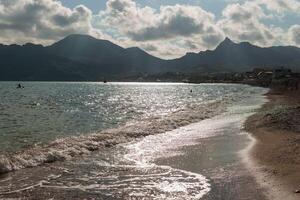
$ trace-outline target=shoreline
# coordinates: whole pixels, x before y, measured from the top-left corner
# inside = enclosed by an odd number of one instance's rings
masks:
[[[237,155],[238,151],[244,148],[247,143],[247,137],[242,130],[242,126],[248,116],[247,112],[252,113],[252,106],[243,108],[237,106],[238,109],[229,109],[226,114],[222,112],[218,116],[208,118],[199,122],[194,122],[197,124],[202,124],[202,128],[194,128],[196,129],[187,128],[186,131],[194,131],[195,136],[199,136],[200,130],[207,132],[211,132],[212,135],[204,138],[199,138],[196,145],[188,143],[188,145],[177,149],[186,153],[186,157],[180,154],[176,157],[161,158],[159,162],[168,162],[168,166],[173,166],[171,163],[174,162],[174,169],[179,169],[191,172],[203,174],[210,177],[213,185],[212,192],[208,195],[202,198],[206,200],[223,199],[224,195],[228,199],[238,200],[248,198],[260,200],[265,199],[263,193],[256,183],[254,178],[250,175],[249,171],[244,168]],[[81,164],[73,166],[72,163],[69,167],[63,163],[58,162],[54,165],[48,165],[37,168],[40,172],[36,171],[31,180],[38,180],[39,176],[46,177],[46,182],[37,182],[42,184],[36,186],[36,181],[33,181],[33,188],[28,189],[24,187],[25,191],[13,190],[11,194],[4,195],[0,197],[9,197],[13,198],[24,197],[34,197],[41,196],[49,198],[55,197],[62,200],[64,196],[68,196],[76,193],[81,197],[91,197],[96,194],[90,191],[79,192],[73,187],[68,185],[58,193],[59,188],[55,187],[56,179],[63,180],[71,177],[76,180],[76,174],[71,174],[81,168]],[[20,175],[31,173],[31,168],[18,171],[10,182],[13,182],[14,178],[19,179]],[[89,167],[93,169],[93,165],[89,165],[86,171],[90,171]],[[56,170],[56,166],[60,166],[57,173],[52,172]],[[51,173],[51,176],[45,176],[45,173]],[[54,182],[54,188],[48,182]],[[182,144],[183,141],[179,138],[179,144]],[[243,106],[245,102],[241,102],[242,107]],[[170,144],[172,149],[175,146]],[[81,170],[83,174],[86,170]],[[138,156],[141,152],[137,151]],[[79,177],[83,176],[80,172]],[[188,139],[186,136],[182,138]],[[21,191],[16,193],[13,191]]]
[[[240,199],[267,200],[266,190],[258,184],[250,169],[245,164],[242,155],[253,146],[253,140],[248,133],[243,131],[243,125],[252,112],[250,112],[248,116],[243,116],[237,109],[237,113],[231,112],[228,110],[227,114],[218,116],[199,123],[197,124],[207,124],[216,132],[224,132],[224,134],[217,135],[195,140],[198,141],[194,144],[179,148],[178,151],[183,153],[175,156],[160,158],[155,162],[159,164],[172,166],[172,167],[202,174],[209,179],[209,183],[211,184],[211,191],[202,198],[204,200],[227,199],[238,200]],[[200,133],[206,129],[200,126],[196,131]],[[220,120],[225,120],[224,124],[219,124]],[[235,124],[230,119],[236,118]],[[235,117],[239,116],[239,120]]]
[[[246,158],[242,161],[244,161],[256,179],[256,180],[267,192],[268,197],[271,199],[285,199],[289,200],[300,199],[300,194],[296,191],[300,191],[300,124],[300,95],[295,92],[284,92],[275,90],[271,90],[266,96],[269,101],[260,108],[257,113],[248,118],[245,124],[246,131],[249,132],[249,137],[252,141],[246,150],[245,148]]]

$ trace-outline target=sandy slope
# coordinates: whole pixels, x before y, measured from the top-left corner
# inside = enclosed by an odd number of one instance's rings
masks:
[[[246,123],[246,128],[252,135],[254,139],[254,147],[250,149],[249,154],[250,158],[248,163],[255,173],[258,182],[267,189],[270,199],[292,199],[300,199],[300,194],[294,191],[300,190],[300,92],[276,92],[272,91],[267,95],[270,101],[263,106],[258,113],[248,119]]]

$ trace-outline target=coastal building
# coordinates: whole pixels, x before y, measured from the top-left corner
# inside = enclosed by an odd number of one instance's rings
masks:
[[[273,78],[273,71],[269,69],[261,68],[254,68],[253,70],[245,73],[244,76],[244,82],[249,84],[263,86],[263,87],[267,87],[270,86],[271,83]]]
[[[283,67],[272,70],[274,71],[273,72],[273,75],[271,85],[271,87],[284,90],[288,90],[292,91],[297,90],[299,89],[299,85],[300,79],[299,73],[293,73],[291,69]]]
[[[259,84],[260,85],[266,87],[267,87],[271,84],[273,77],[273,72],[269,70],[265,70],[267,71],[262,71],[257,74],[257,77],[256,77]]]
[[[289,78],[292,76],[292,70],[288,68],[282,67],[280,68],[274,69],[273,72],[273,79],[276,79]]]

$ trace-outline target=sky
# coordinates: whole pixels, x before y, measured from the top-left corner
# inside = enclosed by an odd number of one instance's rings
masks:
[[[87,34],[100,39],[108,40],[125,48],[136,46],[141,48],[150,54],[163,58],[175,58],[183,56],[188,52],[197,52],[215,48],[226,36],[236,42],[248,41],[256,45],[264,47],[276,45],[291,45],[300,47],[300,0],[135,0],[15,0],[0,0],[0,43],[9,44],[15,43],[22,44],[30,42],[48,45],[71,34]]]

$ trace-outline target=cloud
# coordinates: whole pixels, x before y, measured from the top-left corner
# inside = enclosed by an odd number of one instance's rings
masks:
[[[89,9],[82,5],[78,5],[73,10],[62,6],[60,2],[51,0],[0,0],[0,15],[1,41],[8,43],[14,42],[18,43],[29,42],[36,42],[47,43],[61,38],[69,34],[76,33],[80,33],[91,34],[95,33],[91,25],[92,13]]]
[[[105,11],[100,12],[97,24],[101,27],[105,26],[108,27],[115,27],[121,33],[126,35],[135,41],[144,41],[166,39],[171,39],[177,37],[185,37],[197,34],[205,34],[216,33],[214,25],[214,15],[204,10],[198,6],[179,5],[169,6],[161,6],[159,10],[148,7],[139,7],[133,0],[110,0],[106,3],[107,7]]]
[[[295,25],[291,27],[290,27],[288,32],[290,43],[294,45],[300,46],[300,25]]]
[[[152,44],[146,43],[144,44],[143,45],[142,43],[141,48],[145,50],[145,51],[154,52],[158,50],[158,47]]]
[[[296,13],[299,14],[300,10],[300,2],[297,0],[256,0],[256,3],[259,5],[265,5],[269,10],[274,11],[281,14],[284,14],[284,12],[289,12],[291,11]]]
[[[152,16],[153,20],[153,24],[136,29],[130,30],[127,34],[134,40],[140,41],[149,40],[166,39],[183,36],[184,37],[190,36],[194,34],[205,34],[215,30],[209,28],[213,25],[214,15],[205,11],[199,7],[177,5],[174,6],[162,6],[159,11]]]
[[[270,18],[271,16],[266,15],[261,7],[255,3],[248,1],[242,4],[237,3],[228,5],[223,11],[222,14],[223,18],[218,22],[218,26],[223,30],[226,35],[238,41],[248,41],[261,46],[267,46],[273,44],[276,40],[277,37],[281,30],[266,25],[261,21],[264,19]]]
[[[155,10],[149,7],[144,7],[140,8],[133,0],[108,0],[106,4],[106,9],[98,13],[100,14],[94,17],[95,25],[98,27],[103,28],[103,27],[111,29],[115,28],[125,33],[132,29],[138,29],[142,27],[151,25],[153,22],[155,14],[154,15]]]
[[[153,41],[149,44],[152,44],[157,50],[151,52],[153,55],[169,59],[176,58],[180,57],[186,54],[187,50],[188,49],[189,49],[188,51],[195,51],[195,49],[187,46],[186,45],[184,40],[177,41],[179,40],[175,39],[174,40],[166,41],[161,40],[159,41]],[[144,50],[146,50],[145,48]],[[196,51],[198,51],[197,49]]]
[[[196,51],[216,46],[224,37],[223,31],[218,27],[217,27],[214,14],[204,10],[199,6],[180,5],[162,6],[158,9],[151,8],[146,6],[142,7],[132,0],[109,0],[106,4],[106,9],[102,11],[101,10],[97,16],[94,16],[94,26],[113,36],[116,41],[123,40],[119,43],[129,46],[137,45],[142,47],[146,44],[156,48],[150,48],[152,53],[156,55],[161,54],[163,49],[169,52],[169,49],[175,49],[179,52]],[[182,45],[176,49],[175,45]],[[126,42],[123,41],[126,36],[127,38]],[[185,47],[185,51],[181,50]],[[149,51],[148,48],[143,48]],[[165,56],[169,53],[164,53]]]

